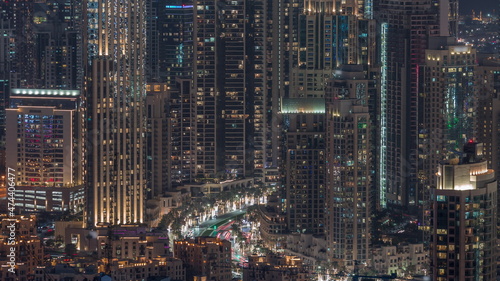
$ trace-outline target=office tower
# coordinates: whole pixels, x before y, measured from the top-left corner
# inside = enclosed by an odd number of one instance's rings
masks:
[[[464,146],[464,158],[452,159],[439,165],[437,182],[436,187],[431,189],[432,213],[432,234],[430,244],[432,281],[450,280],[492,280],[496,279],[497,199],[498,189],[494,171],[487,168],[487,163],[483,158],[481,144],[470,142]]]
[[[182,260],[186,269],[186,281],[201,280],[213,280],[228,281],[232,280],[231,267],[231,244],[229,241],[211,237],[195,237],[197,238],[177,241],[174,244],[174,257]]]
[[[171,108],[171,91],[166,83],[148,83],[146,87],[146,105],[147,127],[146,156],[148,200],[162,195],[172,187],[171,173],[173,172],[172,141],[173,128],[170,116]]]
[[[61,211],[71,210],[78,211],[79,205],[83,203],[83,180],[84,168],[82,164],[83,150],[83,143],[81,127],[82,121],[82,113],[80,105],[80,91],[70,90],[18,89],[13,89],[10,95],[11,105],[7,112],[7,136],[6,140],[7,158],[7,167],[15,170],[16,178],[16,206],[21,207],[19,211]]]
[[[329,83],[329,88],[327,92],[326,127],[327,133],[327,180],[326,205],[327,211],[326,218],[326,237],[329,247],[329,257],[340,265],[352,270],[357,262],[363,263],[369,260],[370,233],[373,198],[374,182],[374,158],[372,153],[375,146],[374,111],[370,112],[370,101],[375,99],[377,95],[377,89],[375,79],[368,79],[362,65],[350,65],[341,67]]]
[[[476,132],[477,141],[483,143],[484,152],[485,158],[488,162],[488,167],[496,171],[500,171],[500,143],[500,134],[497,129],[500,124],[500,60],[489,57],[479,59],[479,65],[475,67],[475,86],[478,100],[477,103]],[[497,173],[497,181],[499,181],[499,173]]]
[[[86,7],[86,55],[86,86],[85,90],[87,110],[88,158],[88,198],[89,206],[87,216],[90,224],[106,223],[111,224],[143,223],[145,192],[145,126],[146,122],[144,109],[145,101],[144,61],[145,57],[145,7],[144,2],[89,0]]]
[[[172,89],[176,84],[176,78],[186,78],[192,76],[193,58],[193,5],[191,0],[178,0],[174,1],[166,0],[157,1],[157,13],[158,17],[157,21],[159,37],[159,73],[161,81],[167,83]]]
[[[420,201],[418,188],[417,167],[418,153],[417,149],[418,131],[418,66],[425,62],[425,50],[427,46],[427,38],[432,35],[438,35],[436,15],[431,9],[431,1],[421,1],[405,0],[401,1],[381,0],[376,14],[380,25],[381,69],[381,94],[380,103],[381,111],[380,116],[381,140],[379,146],[379,167],[380,203],[383,208],[387,206],[415,210]]]
[[[470,46],[456,45],[454,37],[432,37],[429,43],[429,47],[425,52],[425,62],[420,69],[421,96],[419,100],[421,113],[420,121],[419,142],[420,160],[419,177],[425,189],[435,184],[436,179],[434,175],[440,161],[447,158],[451,154],[460,153],[462,144],[476,136],[475,131],[477,104],[474,71],[476,64],[476,50]]]

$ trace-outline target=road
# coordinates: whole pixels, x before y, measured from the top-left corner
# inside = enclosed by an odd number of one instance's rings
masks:
[[[194,237],[201,236],[215,236],[217,232],[217,231],[212,228],[215,226],[219,226],[241,215],[246,213],[246,209],[242,209],[244,210],[239,210],[227,213],[219,216],[215,219],[209,220],[202,223],[201,223],[199,227],[194,227],[193,234]]]

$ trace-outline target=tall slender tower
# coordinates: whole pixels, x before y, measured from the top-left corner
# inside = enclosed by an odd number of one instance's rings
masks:
[[[500,96],[497,94],[500,93],[500,60],[496,59],[485,58],[479,60],[479,66],[475,66],[475,81],[482,81],[476,84],[476,90],[478,101],[477,106],[476,127],[477,141],[484,143],[484,150],[485,158],[488,162],[488,167],[500,172],[500,131],[495,129],[500,126]],[[500,181],[500,176],[497,172],[497,181]]]
[[[422,94],[419,100],[420,120],[419,140],[420,158],[419,178],[425,189],[435,185],[436,181],[435,173],[440,161],[447,158],[450,154],[460,153],[462,144],[476,136],[475,130],[477,101],[474,77],[476,62],[476,50],[470,46],[458,45],[453,37],[435,37],[430,39],[430,45],[426,52],[425,64],[420,67],[420,79]]]
[[[144,192],[145,184],[144,173],[145,117],[144,113],[145,95],[144,67],[145,55],[145,5],[143,1],[101,0],[89,0],[86,7],[87,41],[87,62],[85,91],[87,107],[88,151],[88,177],[87,181],[89,194],[88,198],[89,206],[87,216],[90,223],[95,224],[104,223],[111,224],[142,223],[144,214]]]
[[[221,162],[220,157],[216,143],[217,132],[216,128],[220,123],[220,118],[217,118],[217,103],[216,70],[218,56],[216,54],[216,41],[218,25],[216,23],[216,8],[215,1],[197,1],[194,6],[194,19],[193,28],[194,32],[193,37],[194,41],[193,44],[195,51],[193,69],[193,90],[196,98],[195,123],[196,137],[195,141],[196,149],[196,173],[198,178],[215,178],[217,172]]]
[[[327,93],[326,111],[327,143],[327,183],[327,192],[326,237],[329,246],[328,250],[329,258],[348,269],[352,270],[357,262],[365,262],[368,258],[370,239],[371,212],[373,208],[371,195],[373,190],[374,161],[372,155],[372,151],[375,144],[374,137],[374,115],[370,108],[370,101],[376,97],[377,91],[375,79],[368,79],[362,65],[346,65],[337,71],[334,78],[330,81]]]
[[[418,69],[419,65],[425,62],[425,52],[428,36],[439,35],[439,29],[437,23],[437,14],[432,5],[431,0],[420,1],[406,0],[399,1],[389,0],[383,0],[378,3],[379,7],[378,19],[381,27],[381,71],[380,120],[381,134],[379,159],[380,203],[382,207],[390,206],[398,208],[408,208],[415,211],[422,198],[419,196],[417,171],[418,149]]]

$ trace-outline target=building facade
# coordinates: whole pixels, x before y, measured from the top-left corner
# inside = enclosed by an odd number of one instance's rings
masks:
[[[376,15],[380,28],[381,75],[380,114],[380,132],[378,180],[380,187],[380,203],[382,207],[391,207],[408,209],[416,211],[418,206],[422,200],[418,187],[417,167],[418,153],[418,69],[419,65],[425,62],[425,51],[429,36],[439,35],[439,30],[437,22],[437,13],[431,4],[431,0],[419,1],[406,0],[402,1],[384,0],[377,3],[376,10]]]
[[[92,0],[86,2],[86,31],[85,37],[86,83],[85,92],[87,112],[86,116],[88,167],[87,187],[89,204],[86,215],[90,224],[104,223],[109,224],[143,223],[146,181],[145,176],[145,131],[146,119],[144,106],[146,94],[145,71],[145,46],[146,42],[145,25],[146,6],[144,2],[136,3],[131,2]]]
[[[476,95],[475,82],[476,51],[472,46],[456,45],[454,37],[435,37],[430,40],[429,48],[425,52],[425,63],[420,70],[420,79],[422,95],[419,100],[421,113],[420,118],[419,142],[420,160],[419,177],[425,189],[436,184],[435,173],[440,161],[446,159],[449,155],[461,152],[462,144],[476,136],[477,104],[478,100]]]
[[[330,246],[329,251],[329,258],[340,263],[348,268],[353,269],[355,262],[366,262],[369,258],[371,239],[371,214],[374,209],[373,190],[375,190],[373,182],[374,168],[374,159],[372,152],[375,145],[374,131],[374,112],[370,112],[369,102],[376,97],[377,93],[375,79],[368,79],[362,65],[357,66],[345,66],[336,72],[335,76],[330,82],[330,88],[327,94],[327,110],[326,114],[328,171],[327,178],[327,225],[326,238]]]
[[[22,211],[38,211],[42,210],[53,211],[80,210],[83,206],[84,200],[83,183],[85,168],[82,163],[83,157],[83,150],[82,113],[80,92],[75,90],[17,89],[13,89],[10,96],[11,104],[7,112],[7,129],[8,137],[6,138],[7,158],[6,165],[16,171],[16,206],[22,207]]]
[[[431,190],[432,211],[430,248],[431,258],[431,271],[433,280],[439,281],[450,280],[494,280],[496,276],[496,259],[497,255],[496,246],[497,236],[496,232],[497,224],[497,197],[498,189],[494,171],[487,168],[487,162],[483,158],[482,144],[470,142],[464,146],[464,157],[460,159],[452,159],[440,165],[438,171],[437,186]]]
[[[186,281],[200,280],[198,278],[205,278],[208,280],[213,280],[228,281],[232,280],[231,265],[231,243],[226,240],[221,240],[217,238],[207,237],[195,237],[197,238],[177,241],[174,244],[174,257],[182,260],[186,269]]]
[[[475,67],[475,75],[477,98],[477,118],[476,116],[477,141],[484,144],[484,152],[485,158],[488,162],[489,167],[496,171],[500,171],[500,133],[497,129],[500,124],[500,60],[489,57],[483,59],[479,59],[479,65]],[[499,175],[497,172],[497,182],[499,179]]]

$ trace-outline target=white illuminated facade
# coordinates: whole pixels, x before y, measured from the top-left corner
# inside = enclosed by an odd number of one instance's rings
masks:
[[[144,80],[145,46],[145,12],[146,6],[144,1],[96,0],[89,0],[86,7],[87,21],[87,49],[86,90],[88,145],[88,210],[87,214],[88,222],[95,225],[100,223],[109,224],[143,223],[145,192],[145,130],[146,126],[145,109],[146,85]]]

